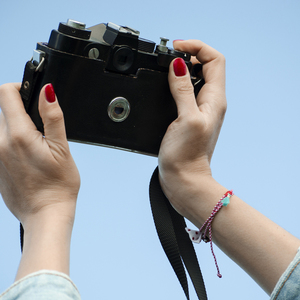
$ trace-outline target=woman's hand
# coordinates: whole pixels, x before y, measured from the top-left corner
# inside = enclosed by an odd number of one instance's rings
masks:
[[[223,55],[209,46],[200,41],[194,40],[187,41],[174,41],[174,49],[190,53],[193,57],[193,63],[201,63],[203,66],[203,75],[205,83],[195,100],[194,91],[190,78],[190,75],[182,59],[177,59],[171,63],[169,73],[169,85],[178,110],[178,117],[169,127],[162,142],[159,154],[159,168],[161,185],[166,195],[177,211],[187,217],[189,217],[188,209],[193,209],[193,203],[188,202],[187,191],[193,187],[189,184],[196,178],[200,181],[197,185],[205,184],[207,178],[211,178],[210,162],[219,134],[223,121],[226,110],[225,81],[225,59]]]
[[[20,84],[7,84],[0,87],[0,105],[1,109],[0,122],[0,191],[6,205],[22,224],[24,228],[24,242],[23,253],[16,279],[19,279],[33,272],[45,269],[56,270],[68,274],[69,270],[70,242],[75,214],[76,202],[80,184],[80,177],[76,166],[70,153],[65,131],[63,114],[57,101],[52,85],[45,86],[40,92],[39,105],[39,110],[44,126],[44,136],[36,128],[29,116],[25,111],[19,92]]]
[[[210,162],[222,124],[226,109],[225,88],[225,61],[223,55],[201,42],[193,40],[189,41],[176,41],[173,46],[178,50],[192,53],[203,66],[204,85],[195,100],[189,74],[179,58],[170,65],[169,78],[170,89],[178,107],[178,118],[170,125],[162,142],[159,155],[159,166],[160,182],[165,194],[176,210],[200,228],[211,213],[216,204],[227,189],[213,179],[210,168]],[[300,244],[299,240],[278,226],[234,195],[229,206],[220,210],[213,221],[213,240],[222,250],[245,270],[267,293],[271,293],[276,283],[294,257]]]
[[[0,87],[0,106],[2,111],[0,117],[0,192],[7,206],[23,225],[26,231],[27,222],[40,213],[49,210],[64,213],[73,219],[77,195],[79,190],[80,180],[78,171],[70,153],[65,131],[63,115],[55,96],[52,85],[46,87],[47,95],[46,97],[45,86],[40,93],[39,109],[44,125],[45,137],[39,132],[25,111],[19,92],[20,84],[7,84]]]

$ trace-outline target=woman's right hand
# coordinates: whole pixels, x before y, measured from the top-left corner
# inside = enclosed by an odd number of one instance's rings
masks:
[[[192,40],[188,41],[178,41],[173,44],[175,49],[191,53],[203,66],[204,85],[195,99],[192,85],[185,64],[175,60],[170,66],[169,77],[170,88],[178,109],[178,117],[169,127],[162,142],[159,155],[159,165],[160,183],[165,194],[176,210],[200,228],[209,217],[216,204],[227,189],[214,180],[211,173],[210,162],[222,124],[226,109],[225,88],[225,60],[223,55],[200,41]],[[293,236],[251,207],[234,195],[229,205],[221,209],[215,217],[212,224],[213,240],[221,249],[255,279],[266,292],[270,294],[281,276],[295,256],[300,245],[300,240]]]
[[[174,49],[191,53],[193,62],[202,64],[202,71],[205,82],[197,97],[195,98],[193,86],[190,79],[190,75],[182,59],[176,59],[171,63],[169,73],[169,81],[170,89],[177,106],[178,113],[178,117],[169,127],[163,139],[159,154],[159,166],[160,182],[163,190],[169,200],[178,212],[193,221],[194,217],[190,214],[199,206],[199,201],[204,201],[202,194],[208,195],[207,189],[211,183],[215,186],[211,173],[210,164],[211,159],[219,134],[223,121],[226,109],[225,82],[225,59],[223,55],[214,49],[200,41],[196,40],[190,40],[188,41],[174,41]],[[216,191],[216,199],[221,196],[227,190],[222,187],[218,187]],[[199,199],[194,202],[194,198]],[[194,192],[195,197],[191,196]]]

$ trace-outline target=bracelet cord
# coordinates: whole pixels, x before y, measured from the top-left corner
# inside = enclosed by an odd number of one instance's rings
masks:
[[[204,223],[199,230],[195,232],[195,234],[200,237],[196,240],[196,238],[192,236],[191,240],[198,243],[202,240],[207,243],[210,242],[210,246],[217,270],[217,277],[222,278],[217,261],[216,256],[213,249],[212,236],[212,223],[216,215],[220,210],[223,206],[227,206],[230,202],[230,198],[233,194],[233,190],[226,192],[215,206],[212,211],[211,215],[209,217]],[[189,234],[191,231],[190,229],[186,229]]]

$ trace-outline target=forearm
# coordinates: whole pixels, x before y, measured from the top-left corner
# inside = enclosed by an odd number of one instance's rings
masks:
[[[277,225],[234,195],[231,199],[230,203],[227,207],[223,207],[216,215],[212,224],[213,240],[224,252],[238,264],[270,295],[278,280],[293,259],[300,245],[300,240],[296,238]],[[215,181],[212,177],[208,176],[203,177],[197,176],[186,177],[182,176],[180,181],[183,183],[177,192],[173,197],[183,196],[186,204],[184,214],[188,218],[199,228],[211,214],[212,210],[218,201],[227,190]]]
[[[300,245],[300,241],[295,237],[273,222],[237,197],[238,196],[232,196],[230,205],[222,209],[219,216],[216,217],[214,227],[214,242],[230,257],[246,271],[269,295],[271,293],[280,277],[293,259]]]
[[[17,274],[16,279],[17,280],[31,273],[45,269],[58,271],[69,275],[70,247],[71,237],[74,218],[69,215],[58,215],[54,210],[52,214],[48,211],[44,213],[41,213],[32,220],[29,221],[26,225],[24,233],[24,241],[22,257]]]

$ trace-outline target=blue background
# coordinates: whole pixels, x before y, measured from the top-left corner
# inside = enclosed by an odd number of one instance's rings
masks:
[[[139,29],[142,37],[158,42],[161,35],[171,39],[200,39],[223,53],[227,60],[227,89],[228,111],[212,162],[213,175],[218,181],[265,215],[299,238],[299,130],[300,60],[299,56],[300,4],[299,0],[207,1],[151,1],[121,0],[109,1],[20,0],[16,1],[0,1],[0,83],[21,81],[25,62],[30,59],[37,42],[47,42],[51,29],[56,29],[59,23],[71,18],[85,23],[90,26],[109,21]],[[71,251],[71,277],[78,286],[83,299],[184,299],[183,293],[158,241],[153,223],[148,200],[148,185],[151,174],[157,164],[156,158],[94,146],[70,143],[72,153],[79,169],[82,181],[79,197]],[[250,277],[215,246],[215,250],[223,278],[217,278],[213,259],[208,245],[200,244],[196,248],[206,283],[209,299],[269,299]],[[13,282],[20,258],[19,237],[19,224],[1,201],[0,206],[0,291],[4,290]]]

